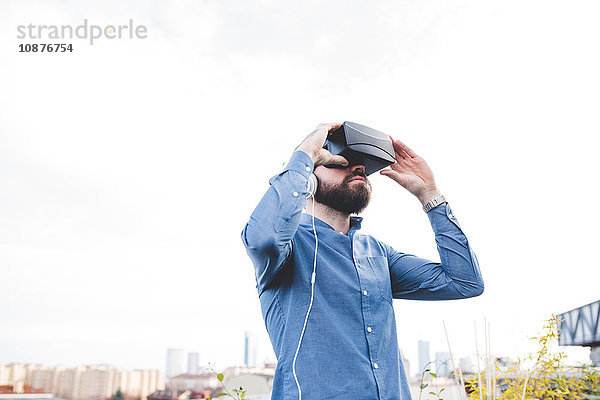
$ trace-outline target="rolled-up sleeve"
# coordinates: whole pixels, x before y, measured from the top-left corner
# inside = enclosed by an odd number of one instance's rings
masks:
[[[314,168],[314,164],[309,156],[301,151],[295,151],[283,171],[269,180],[270,186],[253,212],[248,222],[241,233],[242,241],[254,265],[257,284],[259,295],[269,285],[280,270],[292,251],[292,239],[297,231],[302,210],[305,206],[308,192],[308,179]]]
[[[435,262],[397,251],[390,246],[384,244],[387,255],[392,287],[392,294],[394,298],[425,300],[447,300],[474,297],[483,293],[484,285],[477,258],[451,209],[446,203],[430,211],[428,215],[435,236],[440,262]]]

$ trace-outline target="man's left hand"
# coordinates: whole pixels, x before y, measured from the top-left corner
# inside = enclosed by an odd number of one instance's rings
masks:
[[[433,175],[431,170],[423,158],[418,155],[401,141],[390,137],[394,146],[396,162],[389,167],[379,172],[381,174],[387,176],[395,181],[406,189],[418,198],[422,205],[425,205],[427,202],[440,195],[440,193],[436,186]]]

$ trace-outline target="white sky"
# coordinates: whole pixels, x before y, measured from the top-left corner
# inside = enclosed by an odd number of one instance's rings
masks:
[[[182,347],[221,367],[242,362],[243,331],[255,331],[260,343],[259,360],[273,357],[258,303],[253,268],[240,241],[241,229],[274,175],[296,146],[319,122],[348,120],[371,126],[403,140],[428,161],[479,257],[487,291],[479,298],[446,302],[395,301],[400,346],[416,372],[417,339],[430,340],[432,353],[447,350],[441,322],[446,320],[455,355],[474,353],[474,320],[482,333],[484,316],[491,322],[491,349],[496,355],[523,356],[532,349],[527,338],[537,333],[546,317],[598,300],[598,171],[600,88],[600,4],[596,1],[379,1],[279,2],[273,1],[12,1],[2,1],[0,16],[0,361],[57,364],[111,363],[123,368],[164,368],[167,347]],[[438,260],[431,228],[416,199],[385,177],[375,176],[373,202],[365,213],[364,229],[399,250]],[[148,28],[147,40],[100,41],[91,47],[83,40],[73,40],[73,54],[18,54],[17,24],[80,25],[84,19],[99,25],[127,23],[130,18]],[[573,361],[587,361],[589,350],[570,350]]]

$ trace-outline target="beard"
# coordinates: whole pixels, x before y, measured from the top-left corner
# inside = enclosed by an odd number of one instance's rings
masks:
[[[348,176],[338,185],[332,185],[319,182],[315,196],[316,201],[342,213],[347,214],[357,214],[363,211],[369,203],[371,194],[371,186],[367,179],[366,174],[357,169],[353,174]],[[355,176],[362,176],[366,180],[365,184],[357,184],[351,187],[350,182]]]

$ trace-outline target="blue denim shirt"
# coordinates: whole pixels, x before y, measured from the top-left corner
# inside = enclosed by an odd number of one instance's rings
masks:
[[[442,204],[428,213],[442,263],[431,261],[400,252],[370,236],[359,233],[362,217],[352,217],[348,235],[339,233],[326,223],[314,218],[319,243],[318,248],[314,300],[296,363],[296,373],[302,392],[302,398],[307,400],[362,399],[407,400],[411,397],[397,342],[396,325],[392,299],[442,300],[467,298],[482,294],[484,286],[476,257],[449,206]],[[270,179],[270,187],[254,211],[242,232],[242,240],[255,268],[257,288],[264,320],[278,361],[273,382],[272,399],[298,399],[298,391],[292,371],[292,364],[310,301],[315,239],[310,215],[302,213],[307,197],[307,180],[315,167],[306,152],[295,151],[284,171]]]

